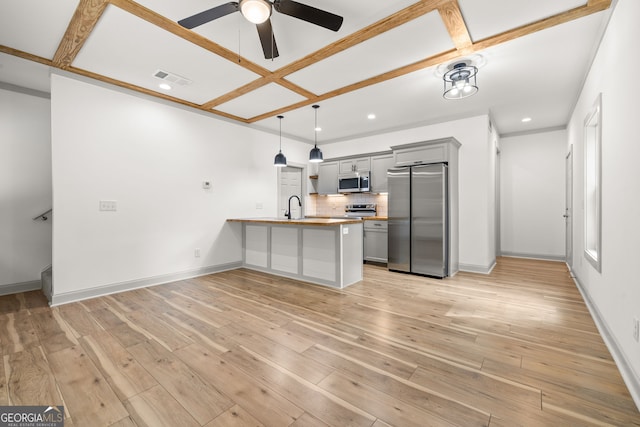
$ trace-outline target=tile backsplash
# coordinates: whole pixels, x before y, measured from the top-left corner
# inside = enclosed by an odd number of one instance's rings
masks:
[[[311,203],[307,203],[306,210],[306,215],[314,216],[341,216],[345,214],[344,208],[348,204],[354,204],[377,203],[377,216],[387,216],[388,210],[387,194],[356,193],[344,195],[310,195],[307,200]]]

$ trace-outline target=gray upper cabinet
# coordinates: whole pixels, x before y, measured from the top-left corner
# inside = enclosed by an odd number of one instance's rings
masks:
[[[371,192],[376,193],[388,192],[387,179],[387,170],[395,166],[395,162],[393,152],[388,154],[377,155],[371,157],[371,173],[370,178]]]
[[[408,166],[416,164],[423,164],[443,162],[448,162],[454,151],[456,154],[460,144],[455,138],[444,138],[441,139],[418,143],[408,144],[400,146],[390,147],[393,149],[395,158],[395,166]]]
[[[338,180],[339,164],[336,160],[332,162],[323,162],[318,165],[318,177],[317,190],[318,194],[338,194]]]
[[[342,174],[353,172],[367,172],[371,170],[370,157],[363,157],[359,158],[355,158],[342,160],[339,163],[339,173]]]

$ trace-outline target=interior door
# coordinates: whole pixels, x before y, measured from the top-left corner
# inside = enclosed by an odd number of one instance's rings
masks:
[[[298,196],[303,202],[302,191],[302,168],[287,166],[280,170],[280,193],[279,208],[279,216],[284,217],[288,207],[289,198],[294,195]],[[301,218],[303,210],[296,199],[291,200],[291,218]]]
[[[566,176],[565,207],[565,211],[564,215],[565,221],[565,253],[566,263],[572,268],[573,247],[572,226],[573,176],[573,158],[572,154],[573,148],[571,145],[569,151],[566,157],[565,164]]]

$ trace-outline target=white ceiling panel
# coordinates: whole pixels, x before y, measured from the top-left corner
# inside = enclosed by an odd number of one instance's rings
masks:
[[[239,13],[234,13],[194,28],[194,31],[234,52],[239,52],[241,56],[267,69],[274,70],[282,67],[348,35],[367,25],[371,24],[415,3],[415,0],[402,0],[373,2],[369,0],[310,0],[301,2],[344,17],[344,22],[338,33],[274,11],[271,18],[273,30],[280,56],[272,60],[266,60],[263,54],[255,25],[251,24]],[[173,0],[141,0],[139,3],[177,22],[179,20],[228,2],[224,0],[191,0],[187,2],[177,2]]]
[[[113,6],[109,6],[72,65],[78,67],[155,91],[161,91],[158,87],[159,80],[151,76],[158,68],[189,79],[194,82],[187,86],[174,86],[169,95],[181,98],[194,103],[202,104],[255,79],[259,76],[229,61],[223,59],[197,46]],[[125,28],[135,28],[135,38],[131,32],[121,30]]]
[[[573,8],[586,4],[586,0],[481,0],[458,0],[463,16],[473,41],[478,41],[514,28],[537,21]]]
[[[79,2],[78,0],[59,0],[53,1],[31,0],[2,0],[0,8],[0,45],[7,46],[45,58],[52,59],[63,36],[70,20]]]
[[[454,48],[453,44],[437,10],[402,26],[386,32],[374,38],[319,62],[288,76],[287,79],[312,91],[317,94],[322,94],[412,63]]]
[[[50,68],[45,65],[39,64],[20,58],[2,53],[0,53],[0,82],[4,82],[9,84],[45,92],[50,94]]]
[[[271,83],[256,90],[215,107],[215,109],[244,118],[251,118],[267,112],[272,111],[285,106],[299,102],[306,98],[279,85]]]

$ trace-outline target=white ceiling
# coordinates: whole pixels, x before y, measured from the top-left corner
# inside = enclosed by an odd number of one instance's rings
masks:
[[[318,120],[323,130],[318,135],[318,143],[343,140],[364,135],[479,114],[490,114],[499,133],[504,134],[565,126],[605,25],[609,11],[594,13],[534,32],[523,30],[523,36],[501,43],[492,42],[494,36],[569,11],[587,7],[587,0],[399,0],[381,1],[359,0],[303,0],[299,1],[344,17],[344,24],[337,33],[274,11],[271,19],[280,57],[265,61],[255,27],[236,12],[187,32],[174,22],[226,2],[222,0],[106,0],[107,6],[68,70],[91,76],[198,107],[220,97],[211,114],[222,114],[261,129],[278,131],[277,114],[284,114],[283,133],[307,141],[313,141],[314,103],[319,103]],[[80,1],[3,0],[0,10],[0,82],[48,92],[50,67],[63,67],[53,59]],[[458,52],[440,13],[432,7],[428,13],[414,13],[408,22],[301,68],[236,93],[237,89],[274,74],[335,42],[347,40],[371,24],[385,25],[386,19],[410,6],[458,4],[473,46]],[[398,73],[398,77],[359,87],[358,83],[439,55],[448,55],[445,65],[457,57],[472,58],[481,65],[478,75],[479,93],[463,100],[443,100],[443,86],[438,63]],[[159,68],[193,81],[188,86],[175,85],[169,93],[158,88],[159,80],[152,76]],[[229,59],[213,53],[205,43],[194,44],[193,37],[218,44],[230,52]],[[531,123],[521,123],[522,117],[532,117]],[[375,120],[366,119],[369,112],[377,115]]]

